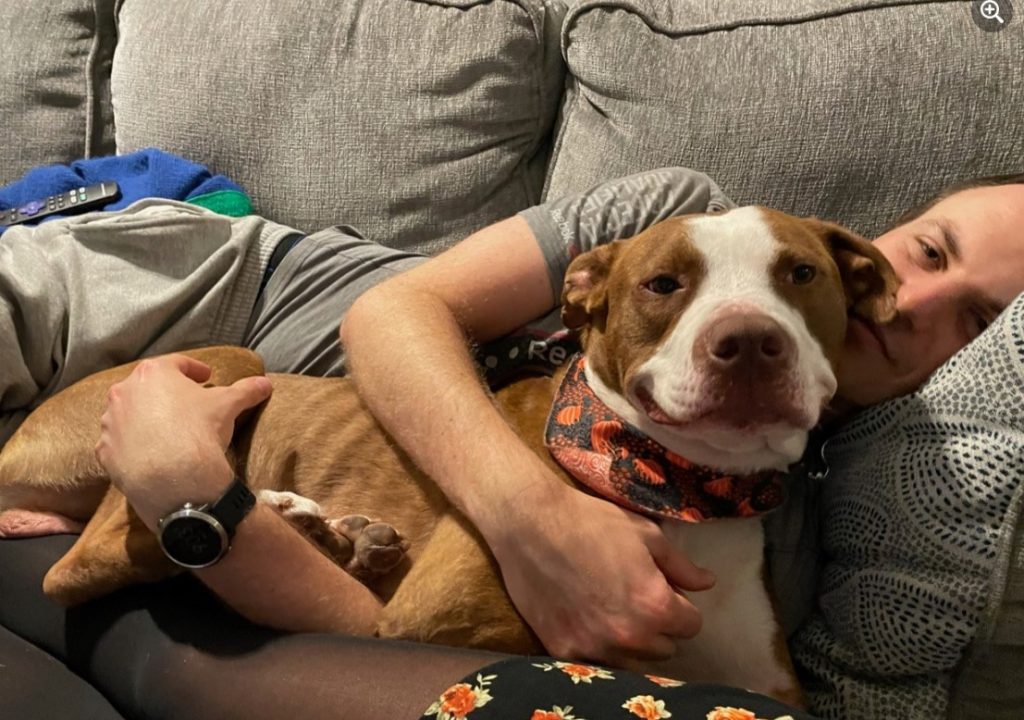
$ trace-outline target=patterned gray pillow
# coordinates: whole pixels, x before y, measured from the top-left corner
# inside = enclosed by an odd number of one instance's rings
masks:
[[[968,657],[987,662],[998,655],[1004,682],[982,688],[959,685],[958,698],[984,697],[987,717],[1020,717],[1021,682],[1024,678],[1024,633],[1020,632],[1019,591],[1024,563],[1012,554],[1024,493],[1024,298],[1021,294],[987,331],[938,370],[918,392],[865,411],[828,442],[826,454],[832,470],[822,489],[822,544],[827,560],[820,580],[817,611],[796,636],[794,648],[814,710],[828,718],[937,718],[950,710],[950,690]],[[957,704],[961,718],[982,705],[969,700]],[[995,633],[1006,626],[1006,617],[1019,623],[1013,636]],[[984,680],[975,671],[969,681]]]

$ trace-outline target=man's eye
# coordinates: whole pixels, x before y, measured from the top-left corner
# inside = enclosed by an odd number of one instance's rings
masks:
[[[678,281],[673,277],[666,275],[661,275],[645,283],[644,287],[655,294],[664,295],[670,294],[681,287]]]
[[[938,250],[928,243],[918,240],[918,243],[928,260],[937,265],[941,263],[942,256]]]

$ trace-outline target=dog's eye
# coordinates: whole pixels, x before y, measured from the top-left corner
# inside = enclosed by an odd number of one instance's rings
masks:
[[[793,269],[791,277],[793,282],[798,285],[806,284],[812,281],[816,274],[816,269],[814,266],[806,264],[800,264]]]
[[[656,294],[665,295],[670,294],[681,287],[678,281],[673,277],[666,275],[656,277],[643,285],[646,289]]]

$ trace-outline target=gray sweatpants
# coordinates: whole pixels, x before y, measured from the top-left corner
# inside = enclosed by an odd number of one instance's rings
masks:
[[[0,447],[30,411],[48,397],[90,373],[145,356],[215,344],[245,345],[262,354],[269,371],[340,375],[343,365],[337,330],[343,314],[360,293],[384,279],[424,261],[424,257],[392,250],[365,240],[346,228],[331,228],[306,237],[287,254],[261,294],[258,287],[276,244],[295,230],[255,216],[228,218],[189,204],[149,198],[116,213],[96,213],[48,222],[37,227],[15,226],[0,236]]]

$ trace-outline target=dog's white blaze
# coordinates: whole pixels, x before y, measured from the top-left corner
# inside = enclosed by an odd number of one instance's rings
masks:
[[[637,377],[648,376],[653,398],[668,415],[682,420],[693,415],[708,387],[708,380],[693,362],[693,348],[700,333],[721,312],[735,306],[748,306],[774,319],[794,340],[798,355],[791,382],[795,395],[810,417],[817,417],[824,401],[836,391],[836,379],[818,341],[811,334],[802,315],[774,290],[769,272],[782,246],[756,207],[744,207],[722,215],[709,215],[692,219],[687,228],[694,246],[702,253],[707,271],[699,290],[662,346],[638,369]],[[806,442],[806,430],[780,425],[764,427],[759,433],[743,435],[727,431],[695,428],[677,429],[650,421],[637,397],[621,398],[588,372],[587,377],[598,396],[617,412],[664,445],[697,462],[736,472],[775,467],[782,469],[799,458]]]

